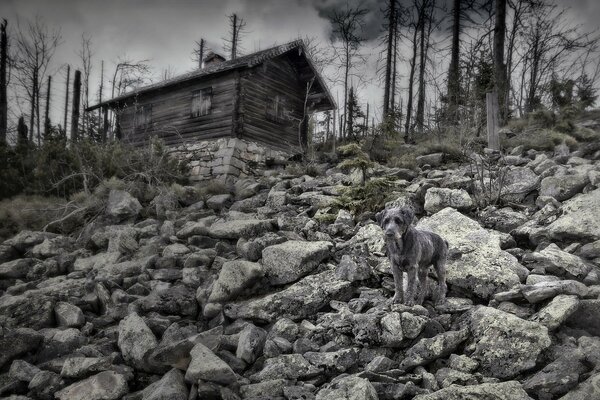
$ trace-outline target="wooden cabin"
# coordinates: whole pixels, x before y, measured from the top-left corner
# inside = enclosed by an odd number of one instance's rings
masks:
[[[151,136],[157,136],[170,146],[228,137],[241,139],[293,154],[301,150],[307,139],[307,129],[304,116],[311,112],[324,111],[334,108],[335,103],[323,80],[315,68],[301,40],[291,42],[227,61],[214,53],[205,58],[203,68],[158,83],[143,87],[88,108],[88,112],[102,107],[105,114],[111,109],[116,115],[115,137],[134,145],[143,145]]]

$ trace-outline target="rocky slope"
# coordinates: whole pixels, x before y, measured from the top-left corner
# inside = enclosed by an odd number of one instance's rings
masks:
[[[444,305],[403,306],[390,304],[393,286],[380,230],[367,213],[355,218],[342,209],[331,224],[323,217],[339,192],[338,185],[351,182],[353,177],[332,169],[319,178],[268,173],[259,180],[238,181],[235,195],[218,195],[192,205],[166,192],[146,206],[124,191],[111,192],[104,214],[75,238],[42,232],[23,232],[0,244],[0,396],[16,399],[288,399],[451,399],[598,399],[600,390],[600,153],[570,152],[560,145],[553,154],[515,149],[505,160],[508,165],[503,191],[513,207],[476,209],[477,188],[469,165],[438,165],[441,156],[424,157],[420,171],[380,168],[374,174],[393,178],[397,204],[413,207],[421,216],[417,226],[440,233],[450,244],[451,254],[448,266],[449,297]]]

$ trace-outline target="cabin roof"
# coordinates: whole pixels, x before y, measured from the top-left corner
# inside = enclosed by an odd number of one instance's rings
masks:
[[[335,107],[335,102],[329,90],[306,51],[303,40],[300,39],[263,50],[233,59],[210,65],[204,68],[196,70],[165,80],[139,88],[133,90],[111,99],[96,104],[87,108],[86,111],[91,111],[100,107],[114,105],[137,95],[150,93],[154,91],[172,86],[189,81],[208,77],[218,73],[238,69],[250,68],[260,64],[267,60],[275,58],[297,49],[307,62],[315,77],[315,80],[318,85],[317,91],[326,97],[329,103],[329,109]]]

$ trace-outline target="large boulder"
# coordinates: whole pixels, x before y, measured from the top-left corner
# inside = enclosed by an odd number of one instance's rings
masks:
[[[503,379],[511,378],[534,367],[540,353],[550,346],[551,340],[546,327],[539,323],[524,320],[512,314],[489,307],[479,306],[468,311],[462,318],[462,324],[470,329],[472,337],[471,352],[470,356],[480,363],[480,372],[487,376]]]
[[[308,276],[281,291],[256,298],[227,304],[223,309],[226,316],[233,319],[244,318],[261,321],[274,321],[282,317],[298,320],[314,315],[318,310],[327,305],[332,300],[348,300],[354,290],[350,282],[336,278],[335,271],[326,271],[321,273]]]
[[[582,329],[595,336],[600,336],[600,300],[596,299],[587,299],[579,301],[578,306],[571,314],[567,321],[567,324],[572,327]]]
[[[237,382],[237,377],[230,366],[213,353],[211,350],[201,343],[197,343],[190,352],[191,360],[185,375],[186,382],[197,383],[199,379],[206,381],[228,385]]]
[[[451,207],[460,210],[467,210],[473,207],[473,201],[469,195],[465,190],[461,189],[435,188],[431,188],[426,191],[424,208],[429,214],[433,214],[447,207]]]
[[[146,387],[142,392],[142,400],[188,400],[188,390],[184,380],[184,376],[183,373],[176,369],[172,369],[159,380]]]
[[[347,376],[333,381],[317,393],[316,400],[336,400],[340,399],[353,400],[375,400],[379,399],[377,392],[372,384],[366,379],[355,376]]]
[[[232,260],[224,263],[219,274],[218,278],[215,282],[209,298],[209,302],[222,302],[233,299],[241,293],[247,288],[251,286],[265,274],[260,264],[242,260]]]
[[[290,283],[295,281],[311,272],[326,258],[330,255],[330,250],[333,246],[331,242],[322,241],[310,242],[291,240],[265,248],[262,253],[263,260],[263,264],[265,275],[271,284],[276,285],[280,285]]]
[[[578,240],[595,241],[600,239],[600,225],[596,222],[600,220],[600,188],[588,193],[579,195],[563,203],[561,216],[546,227],[546,234],[552,239],[557,240]]]
[[[588,182],[587,176],[580,174],[571,174],[567,175],[549,176],[541,180],[539,196],[549,196],[554,198],[559,201],[564,201],[569,199],[581,192]]]
[[[538,252],[534,252],[532,255],[535,260],[542,264],[546,271],[558,276],[564,276],[571,278],[581,279],[585,278],[590,271],[592,267],[578,256],[571,254],[560,249],[556,244],[552,243],[542,250]]]
[[[498,400],[533,400],[527,394],[518,381],[509,381],[500,383],[485,383],[477,385],[462,386],[454,385],[447,387],[430,394],[420,395],[416,396],[413,400],[487,400],[491,399]]]
[[[539,182],[539,177],[528,167],[511,167],[506,173],[504,179],[504,186],[502,189],[502,194],[505,199],[509,201],[519,202],[523,200],[528,194],[537,189]]]
[[[579,303],[579,297],[572,295],[558,295],[531,318],[531,320],[538,322],[547,327],[551,331],[556,329],[563,323],[578,309]]]
[[[452,208],[446,208],[430,217],[421,219],[417,225],[418,228],[432,231],[442,236],[449,244],[451,253],[459,252],[461,257],[450,257],[446,265],[447,273],[447,282],[453,287],[464,291],[468,295],[488,300],[494,293],[516,287],[520,284],[519,273],[523,268],[515,257],[500,249],[500,234],[484,229],[475,221],[465,216]]]
[[[467,339],[469,332],[465,329],[458,331],[450,331],[442,333],[431,338],[423,338],[416,344],[407,351],[404,358],[400,364],[400,369],[407,369],[422,365],[425,365],[439,358],[446,357],[453,353],[459,345]]]
[[[121,399],[124,395],[128,393],[128,387],[126,379],[123,375],[113,371],[105,371],[86,379],[77,382],[55,393],[56,399],[63,400],[77,400],[81,399],[92,400],[114,400]]]
[[[586,380],[582,382],[574,389],[559,399],[560,400],[587,400],[596,399],[600,398],[600,372],[592,375]]]
[[[247,238],[256,237],[273,230],[274,220],[242,219],[234,219],[236,220],[224,221],[218,221],[213,224],[212,225],[209,230],[209,235],[214,238],[221,239],[238,239],[242,237]]]
[[[371,253],[382,253],[385,249],[385,243],[383,231],[377,224],[369,224],[360,228],[356,234],[350,239],[344,243],[338,244],[335,248],[340,249],[348,247],[354,247],[365,243]]]
[[[277,357],[266,359],[263,368],[255,374],[250,376],[250,379],[255,382],[259,382],[267,380],[280,379],[303,379],[315,377],[322,372],[322,369],[316,367],[311,364],[300,354],[290,354],[288,355],[281,355]]]
[[[127,192],[122,190],[110,190],[109,196],[105,211],[107,215],[115,218],[118,220],[122,220],[136,217],[141,212],[142,207],[139,201]]]
[[[118,338],[118,346],[126,362],[137,369],[144,370],[148,370],[149,366],[145,356],[158,345],[157,339],[141,317],[135,313],[131,313],[119,323]]]

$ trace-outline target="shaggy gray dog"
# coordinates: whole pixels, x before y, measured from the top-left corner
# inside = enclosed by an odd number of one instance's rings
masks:
[[[433,265],[436,271],[439,286],[433,296],[434,304],[443,304],[447,290],[445,265],[448,253],[448,242],[435,233],[419,230],[411,226],[414,214],[411,210],[404,208],[393,208],[383,210],[376,214],[377,221],[383,230],[395,285],[395,294],[393,298],[393,303],[403,303],[410,306],[423,303],[426,290],[426,282],[429,266]],[[407,272],[408,281],[406,293],[403,293],[403,272]],[[420,286],[417,282],[417,274],[420,282]]]

